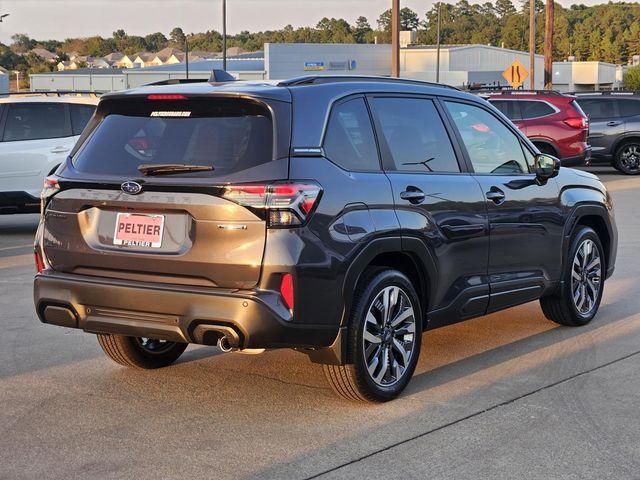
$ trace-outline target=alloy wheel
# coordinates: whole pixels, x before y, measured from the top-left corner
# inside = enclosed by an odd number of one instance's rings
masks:
[[[630,172],[638,172],[640,169],[640,145],[635,144],[631,144],[623,147],[620,153],[620,162],[621,166],[625,171]]]
[[[594,241],[590,239],[586,239],[581,243],[576,252],[574,257],[572,266],[571,287],[574,305],[579,313],[584,316],[591,314],[597,303],[600,293],[602,277],[602,264],[599,250]]]
[[[363,334],[363,353],[368,373],[371,379],[377,384],[384,387],[392,386],[402,379],[411,362],[415,349],[415,342],[416,322],[414,310],[408,295],[401,287],[391,286],[383,289],[375,298],[368,309]]]
[[[163,340],[155,339],[144,337],[136,337],[136,341],[141,348],[146,351],[153,354],[158,354],[163,353],[172,348],[174,344],[174,342]]]

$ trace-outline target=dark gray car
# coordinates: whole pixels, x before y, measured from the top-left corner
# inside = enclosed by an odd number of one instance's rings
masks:
[[[590,118],[590,127],[589,142],[592,147],[592,159],[609,161],[618,170],[626,174],[640,174],[640,93],[626,92],[591,92],[589,93],[577,94],[580,106]]]

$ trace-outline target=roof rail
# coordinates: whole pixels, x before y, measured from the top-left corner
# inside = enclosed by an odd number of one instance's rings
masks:
[[[313,85],[329,83],[350,82],[388,82],[409,84],[429,86],[459,90],[458,88],[443,84],[418,80],[402,78],[379,76],[338,75],[310,75],[306,76],[297,77],[279,82],[278,86],[288,87],[292,86]]]
[[[0,93],[0,97],[13,96],[55,96],[59,97],[64,96],[81,96],[83,95],[96,96],[96,97],[101,95],[105,92],[88,91],[74,90],[59,90],[55,91],[35,91],[13,92],[8,92]]]
[[[629,96],[640,95],[640,91],[635,91],[618,90],[614,91],[595,91],[587,92],[583,91],[579,92],[571,92],[571,95],[578,96],[576,97],[585,96]]]
[[[479,90],[474,91],[474,93],[487,96],[512,95],[564,95],[566,94],[555,90],[516,90],[512,89],[498,90],[494,90],[490,89],[485,91]]]

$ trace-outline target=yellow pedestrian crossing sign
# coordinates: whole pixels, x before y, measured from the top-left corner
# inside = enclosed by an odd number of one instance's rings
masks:
[[[523,84],[529,73],[524,66],[520,61],[516,59],[503,73],[503,77],[507,80],[513,89],[517,89]]]

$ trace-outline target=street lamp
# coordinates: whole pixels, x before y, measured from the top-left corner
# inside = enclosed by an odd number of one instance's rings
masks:
[[[11,14],[5,13],[7,14],[0,14],[0,23],[3,23],[4,19],[5,18],[9,16]]]
[[[223,24],[222,27],[223,31],[222,36],[223,46],[222,44],[223,56],[223,69],[226,73],[227,69],[227,44],[226,21],[226,0],[222,0],[222,20]]]

